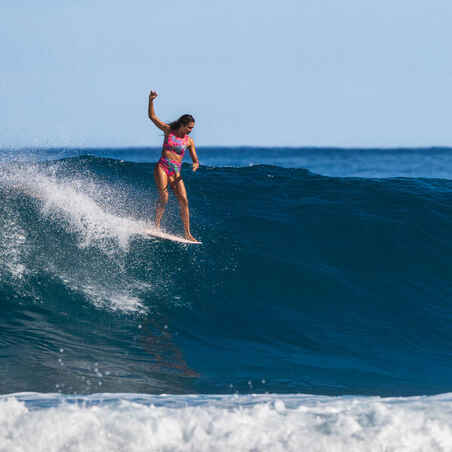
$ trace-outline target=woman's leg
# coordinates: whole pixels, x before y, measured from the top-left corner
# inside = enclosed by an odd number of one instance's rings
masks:
[[[177,197],[179,203],[180,209],[180,213],[184,226],[185,238],[189,240],[196,241],[196,239],[191,235],[190,230],[190,217],[189,213],[188,200],[185,186],[183,180],[179,177],[174,180],[175,181],[170,181],[172,189]]]
[[[157,202],[155,220],[155,224],[157,228],[160,228],[160,223],[165,210],[166,205],[168,201],[168,176],[158,163],[154,169],[154,176],[155,180],[159,193],[159,201]]]

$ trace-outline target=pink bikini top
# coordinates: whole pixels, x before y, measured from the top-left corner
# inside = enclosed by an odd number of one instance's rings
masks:
[[[186,135],[182,138],[177,137],[174,133],[170,132],[165,138],[163,145],[163,151],[169,151],[174,152],[183,157],[186,149],[189,143],[189,137],[190,136]]]

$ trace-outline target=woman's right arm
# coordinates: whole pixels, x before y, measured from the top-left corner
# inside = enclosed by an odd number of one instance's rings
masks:
[[[151,91],[149,96],[149,100],[148,113],[149,117],[156,126],[167,134],[170,132],[170,126],[167,124],[159,120],[155,113],[154,104],[153,105],[154,100],[158,95],[155,91]]]

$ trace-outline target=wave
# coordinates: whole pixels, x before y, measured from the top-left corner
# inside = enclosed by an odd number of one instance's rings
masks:
[[[55,161],[3,165],[0,169],[0,203],[3,214],[0,220],[0,340],[5,364],[0,371],[0,392],[31,391],[93,392],[101,387],[105,392],[187,393],[300,392],[316,394],[370,394],[391,395],[432,394],[450,391],[451,300],[451,259],[452,181],[416,178],[372,179],[323,177],[304,170],[261,165],[245,168],[202,168],[194,174],[184,164],[184,176],[189,196],[194,236],[203,241],[201,248],[142,237],[143,230],[150,226],[156,199],[152,164],[126,162],[98,157],[80,157]],[[174,196],[168,207],[164,227],[171,233],[181,234],[182,228]]]

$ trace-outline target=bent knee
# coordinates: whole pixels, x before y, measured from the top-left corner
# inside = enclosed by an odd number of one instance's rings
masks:
[[[159,192],[159,202],[162,204],[167,204],[168,200],[168,191],[166,190]]]
[[[179,196],[178,199],[179,203],[181,207],[188,207],[188,198],[183,196]]]

